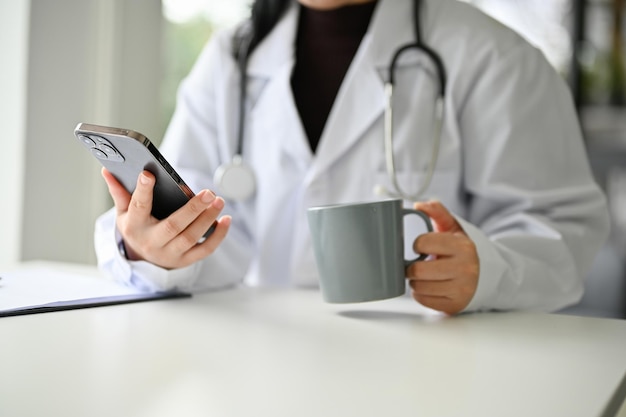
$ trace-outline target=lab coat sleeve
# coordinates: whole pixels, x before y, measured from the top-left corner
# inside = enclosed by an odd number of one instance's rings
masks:
[[[176,109],[160,148],[161,152],[195,193],[205,188],[213,189],[212,174],[221,161],[220,155],[230,155],[231,150],[221,150],[220,140],[227,135],[225,126],[231,121],[226,114],[224,94],[218,92],[229,79],[234,67],[230,54],[230,32],[221,32],[213,37],[198,59],[192,70],[179,89]],[[193,292],[233,285],[241,282],[249,265],[252,241],[243,221],[244,216],[238,214],[236,205],[227,203],[222,214],[230,214],[233,219],[227,237],[213,254],[201,261],[184,268],[168,270],[144,261],[128,261],[119,250],[121,237],[115,227],[115,211],[111,210],[104,214],[96,221],[95,246],[100,269],[115,280],[146,291],[180,290]]]
[[[95,240],[95,247],[98,259],[98,266],[109,278],[145,292],[153,292],[176,289],[186,291],[190,290],[197,274],[198,264],[193,264],[189,267],[172,270],[167,270],[145,261],[129,261],[125,258],[120,249],[121,237],[115,227],[115,210],[111,209],[98,218],[96,223]]]
[[[494,52],[485,60],[475,60],[481,68],[463,68],[477,74],[466,96],[459,98],[459,121],[463,138],[465,183],[468,205],[466,219],[459,219],[463,228],[476,244],[480,262],[480,273],[477,291],[466,310],[517,309],[551,311],[579,302],[583,292],[583,281],[597,252],[608,236],[609,224],[605,198],[593,178],[588,162],[576,113],[566,84],[537,50],[523,43],[506,51]]]

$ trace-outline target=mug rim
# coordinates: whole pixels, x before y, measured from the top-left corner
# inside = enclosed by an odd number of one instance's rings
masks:
[[[338,209],[348,207],[358,207],[365,206],[382,204],[386,204],[398,202],[402,203],[403,200],[399,198],[391,198],[387,199],[374,201],[368,201],[339,203],[324,205],[309,207],[306,211],[316,211],[328,209]]]

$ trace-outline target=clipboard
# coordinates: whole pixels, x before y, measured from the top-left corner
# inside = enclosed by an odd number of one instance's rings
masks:
[[[95,268],[64,268],[51,265],[49,266],[29,266],[6,272],[0,272],[0,317],[6,317],[107,306],[149,301],[185,298],[191,297],[190,293],[177,291],[161,292],[144,292],[101,277]]]
[[[132,303],[156,300],[160,300],[191,297],[191,293],[175,292],[166,292],[162,293],[150,293],[100,297],[53,302],[45,304],[32,306],[27,306],[4,310],[0,310],[0,317],[4,317],[24,315],[59,311],[80,309]]]

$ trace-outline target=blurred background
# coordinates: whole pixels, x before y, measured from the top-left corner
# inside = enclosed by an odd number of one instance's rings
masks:
[[[158,145],[173,111],[177,87],[213,31],[235,24],[249,14],[249,0],[0,0],[0,118],[2,151],[0,155],[0,269],[21,261],[42,260],[94,264],[93,225],[96,217],[111,206],[96,161],[86,155],[72,134],[77,123],[85,122],[129,128],[142,132]],[[623,0],[466,0],[514,29],[543,51],[547,58],[569,83],[579,114],[596,179],[607,193],[613,222],[611,240],[600,253],[588,278],[586,295],[578,306],[568,309],[565,313],[626,318],[626,37]]]

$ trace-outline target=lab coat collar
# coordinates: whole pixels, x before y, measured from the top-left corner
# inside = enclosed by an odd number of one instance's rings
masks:
[[[349,69],[330,113],[306,182],[311,182],[333,164],[363,137],[365,132],[375,121],[381,117],[384,109],[384,81],[387,77],[387,70],[393,54],[399,46],[414,41],[412,18],[412,0],[378,0],[370,26],[357,52]],[[274,29],[258,46],[250,58],[248,65],[248,76],[269,79],[279,76],[285,80],[284,68],[294,62],[295,53],[294,49],[299,13],[299,4],[294,1]],[[305,155],[299,142],[307,142],[304,136],[302,141],[293,138],[283,146],[294,149],[288,150],[296,159]],[[298,145],[292,146],[295,141]]]
[[[378,4],[367,35],[370,39],[369,53],[373,65],[379,70],[384,71],[386,81],[390,62],[397,49],[404,45],[415,42],[413,15],[413,6],[414,0],[378,0]],[[428,5],[424,1],[421,7],[425,8]],[[422,12],[422,21],[425,21],[424,17]],[[402,60],[402,62],[409,62],[408,60]]]
[[[387,69],[393,55],[400,45],[414,42],[413,17],[413,0],[379,0],[365,39],[371,38],[371,43],[369,47],[370,63],[379,69]],[[300,8],[298,2],[294,0],[285,12],[285,16],[278,22],[276,26],[257,47],[251,56],[248,63],[248,72],[250,76],[271,77],[287,62],[294,59],[295,53],[294,48]],[[408,20],[409,24],[402,24]],[[421,7],[427,7],[426,3]]]
[[[412,0],[379,0],[369,28],[357,52],[341,86],[321,137],[316,157],[307,181],[311,182],[335,163],[363,138],[367,130],[378,120],[382,120],[384,108],[384,82],[387,77],[387,70],[393,54],[398,47],[412,41],[413,37],[412,25],[401,24],[411,18]],[[383,142],[382,129],[380,129],[381,151]]]
[[[271,78],[276,75],[279,70],[291,61],[295,60],[295,49],[294,47],[299,16],[299,6],[297,2],[293,1],[285,12],[285,16],[279,21],[275,27],[258,45],[250,57],[248,63],[248,75],[252,77]]]

